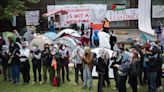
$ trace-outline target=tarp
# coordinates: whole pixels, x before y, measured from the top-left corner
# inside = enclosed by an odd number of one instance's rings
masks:
[[[72,49],[70,50],[74,50],[76,48],[77,44],[75,40],[70,37],[64,36],[65,37],[61,37],[57,39],[52,43],[55,44],[59,44],[57,43],[63,44],[70,48]]]
[[[110,63],[108,67],[109,69],[109,73],[108,74],[110,78],[114,78],[113,71],[114,70],[110,68],[110,64],[111,65],[113,61],[110,61]],[[100,57],[99,50],[103,48],[95,48],[90,51],[96,53],[98,59],[99,55]],[[92,72],[92,76],[97,77],[98,77],[98,73],[96,71],[96,66],[94,66]],[[109,54],[110,58],[111,58],[113,51],[109,49],[105,48],[102,49],[105,49]]]
[[[3,32],[2,34],[5,41],[8,46],[9,44],[8,40],[9,42],[8,38],[10,38],[14,41],[12,42],[16,42],[16,35],[14,33],[10,32]]]
[[[32,31],[28,30],[30,31],[28,31],[23,35],[23,39],[24,37],[29,43],[33,38],[32,37],[32,33],[31,35]]]
[[[138,4],[139,14],[138,24],[139,30],[140,30],[149,34],[150,34],[154,35],[154,31],[151,26],[151,0],[138,0]]]
[[[110,49],[111,47],[109,42],[111,41],[109,40],[110,38],[109,34],[108,34],[104,32],[99,31],[98,33],[99,39],[99,47],[104,47]]]
[[[164,18],[164,5],[153,5],[153,6],[152,10],[153,8],[152,17],[155,18]]]
[[[79,33],[76,31],[72,29],[65,29],[61,31],[56,35],[55,39],[59,38],[60,37],[64,34],[66,34],[76,37],[81,37]]]
[[[53,32],[47,32],[43,34],[43,35],[48,37],[53,40],[55,40],[55,38],[57,34]]]

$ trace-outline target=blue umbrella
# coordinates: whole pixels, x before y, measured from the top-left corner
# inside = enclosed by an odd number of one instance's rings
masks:
[[[47,32],[43,34],[45,36],[53,40],[55,40],[56,34],[57,33],[51,32]]]

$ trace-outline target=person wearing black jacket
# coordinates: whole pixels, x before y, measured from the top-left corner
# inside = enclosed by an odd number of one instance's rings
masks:
[[[21,39],[17,38],[17,41],[14,45],[14,49],[12,50],[11,48],[10,51],[13,55],[11,64],[12,68],[12,79],[13,83],[18,83],[19,82],[20,74],[20,58],[18,54],[20,54],[20,49],[21,47],[20,40]]]
[[[44,49],[41,54],[41,58],[43,66],[43,78],[45,83],[47,80],[47,71],[49,71],[49,78],[51,84],[52,82],[52,78],[53,74],[52,76],[50,72],[51,71],[51,67],[52,57],[51,52],[49,48],[49,46],[50,45],[46,44],[44,45]]]
[[[41,84],[42,83],[41,80],[41,52],[39,48],[38,49],[38,45],[34,45],[33,48],[32,52],[31,50],[32,58],[33,71],[34,75],[34,80],[33,84],[35,84],[37,81],[37,72],[38,70],[39,78],[39,83]]]
[[[96,70],[98,73],[98,78],[99,76],[98,81],[98,88],[97,92],[102,92],[103,80],[105,73],[105,68],[107,67],[107,63],[106,63],[104,58],[103,53],[100,54],[102,54],[98,59],[97,65],[96,66]]]

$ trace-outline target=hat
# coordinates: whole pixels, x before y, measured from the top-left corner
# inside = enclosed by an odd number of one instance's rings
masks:
[[[84,51],[87,53],[90,53],[91,52],[91,48],[89,47],[84,47]]]

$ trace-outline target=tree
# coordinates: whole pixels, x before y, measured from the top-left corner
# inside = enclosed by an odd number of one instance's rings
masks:
[[[13,16],[24,15],[26,9],[28,9],[27,4],[28,3],[34,3],[34,4],[39,2],[41,0],[0,0],[1,4],[0,2],[0,20],[4,20],[5,19],[10,20]]]

